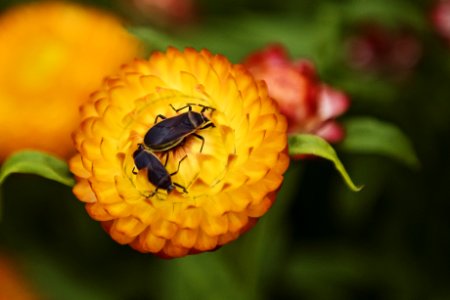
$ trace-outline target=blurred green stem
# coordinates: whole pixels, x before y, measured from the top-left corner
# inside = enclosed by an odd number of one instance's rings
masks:
[[[1,186],[0,187],[0,223],[3,219],[3,190]]]
[[[284,245],[286,230],[282,221],[286,216],[286,212],[292,205],[292,203],[296,197],[296,192],[303,173],[303,169],[299,163],[292,163],[285,176],[285,179],[282,187],[273,206],[267,214],[256,226],[252,233],[249,233],[253,236],[245,241],[248,243],[242,243],[241,253],[244,253],[242,264],[245,268],[246,279],[249,292],[249,299],[262,299],[264,298],[260,293],[265,291],[270,278],[274,273],[274,270],[279,267],[284,256]]]

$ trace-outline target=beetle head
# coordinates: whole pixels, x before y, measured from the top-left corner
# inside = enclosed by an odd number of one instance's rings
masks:
[[[175,188],[176,187],[172,184],[171,184],[166,188],[168,189],[166,189],[168,194],[170,194]]]
[[[189,120],[192,125],[194,128],[198,128],[205,124],[205,123],[209,122],[209,119],[207,117],[200,113],[196,112],[189,112]]]

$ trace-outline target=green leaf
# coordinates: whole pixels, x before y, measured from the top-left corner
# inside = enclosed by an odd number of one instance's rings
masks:
[[[179,40],[172,36],[168,35],[163,32],[148,26],[146,27],[141,27],[137,26],[135,27],[129,27],[128,31],[142,41],[146,47],[148,51],[157,49],[161,50],[165,50],[169,46],[174,46],[179,48],[183,48],[183,44]]]
[[[340,145],[340,149],[353,153],[374,154],[380,154],[394,159],[414,169],[418,168],[420,164],[412,145],[407,136],[395,125],[369,117],[354,117],[343,122],[347,134],[345,139]]]
[[[411,27],[417,30],[422,30],[427,28],[427,18],[424,18],[423,12],[419,5],[416,4],[411,1],[392,1],[388,0],[366,1],[354,0],[349,2],[344,6],[345,16],[349,23],[358,23],[367,21],[368,19],[377,20],[378,23],[391,25],[392,26],[402,26],[400,25]]]
[[[26,150],[14,154],[5,161],[0,170],[0,184],[2,184],[6,177],[13,173],[25,173],[38,175],[51,180],[70,186],[74,185],[74,179],[70,173],[66,162],[56,157],[46,153],[37,151]]]
[[[289,137],[289,151],[290,155],[312,155],[324,158],[330,160],[338,171],[350,189],[354,191],[360,191],[362,188],[362,186],[356,186],[351,179],[337,155],[335,151],[328,142],[321,138],[315,135],[307,134],[302,134],[298,135]]]

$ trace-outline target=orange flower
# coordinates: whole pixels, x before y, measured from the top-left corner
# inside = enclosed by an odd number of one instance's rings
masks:
[[[68,158],[74,151],[70,135],[79,123],[78,107],[101,82],[105,75],[115,71],[123,63],[137,56],[139,46],[137,41],[127,33],[116,18],[104,12],[71,4],[56,2],[42,2],[15,7],[0,16],[0,99],[0,161],[14,151],[25,148],[44,150]]]
[[[311,133],[318,135],[331,142],[338,142],[345,136],[342,127],[333,119],[346,111],[349,105],[348,99],[344,93],[320,82],[317,77],[313,66],[310,62],[303,60],[291,61],[288,56],[285,49],[280,45],[273,45],[252,54],[245,59],[244,64],[254,76],[258,79],[266,81],[269,91],[270,96],[274,98],[280,106],[281,112],[287,117],[289,126],[288,131],[290,134]]]
[[[257,81],[241,66],[231,64],[224,56],[214,55],[205,50],[198,52],[189,48],[183,52],[170,48],[166,53],[154,52],[148,61],[136,61],[124,67],[119,74],[106,80],[101,88],[82,109],[83,122],[75,135],[75,144],[79,152],[70,162],[70,167],[78,181],[73,191],[79,199],[86,203],[86,208],[91,217],[101,222],[113,239],[122,244],[129,244],[139,251],[154,253],[164,257],[178,257],[194,253],[213,250],[235,239],[250,228],[271,206],[289,163],[287,152],[286,120],[278,111],[276,104],[268,96],[265,84]],[[160,188],[155,194],[157,187],[149,182],[146,175],[154,169],[143,168],[136,175],[133,154],[159,114],[170,118],[185,111],[175,112],[173,108],[179,108],[194,102],[193,111],[200,111],[198,104],[216,109],[204,113],[215,126],[199,131],[204,140],[204,148],[200,151],[202,140],[188,136],[184,143],[158,156],[168,155],[167,172],[180,171],[170,179],[187,189],[185,193],[180,187],[169,193]]]

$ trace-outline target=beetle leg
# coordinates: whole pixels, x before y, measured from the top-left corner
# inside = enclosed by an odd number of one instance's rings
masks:
[[[173,185],[177,186],[178,188],[183,189],[181,190],[185,193],[188,193],[186,188],[183,186],[177,183],[173,182]]]
[[[169,154],[168,152],[164,152],[163,155],[167,156],[166,157],[164,164],[165,169],[166,167],[168,162]]]
[[[176,108],[171,104],[169,104],[174,111],[178,113],[180,111],[186,108],[189,108],[189,111],[192,111],[192,105],[194,105],[193,103],[190,103],[186,104],[186,105],[179,108],[178,109]]]
[[[200,148],[200,152],[201,154],[204,146],[205,141],[204,137],[201,136],[195,133],[191,133],[193,134],[191,135],[201,140],[202,142],[202,144]]]
[[[176,108],[171,104],[168,105],[176,112],[178,112]]]
[[[149,201],[147,200],[151,198],[157,193],[158,189],[157,187],[154,191],[149,194],[150,195],[145,196],[146,200]],[[149,202],[150,204],[152,203],[150,202]]]
[[[187,103],[187,104],[179,108],[175,108],[172,104],[169,104],[174,111],[178,113],[180,111],[184,109],[188,108],[189,111],[192,111],[192,106],[198,106],[202,108],[201,111],[202,115],[206,110],[210,109],[211,111],[215,111],[215,108],[201,104],[197,103]]]
[[[211,127],[216,127],[214,123],[210,122],[208,123],[202,127],[197,130],[201,130]]]
[[[156,124],[158,120],[158,118],[165,119],[166,119],[168,118],[163,115],[159,114],[158,114],[155,119],[154,124]]]
[[[136,172],[136,168],[134,166],[132,172],[135,176],[136,174],[137,176],[138,172]]]
[[[201,108],[202,106],[202,109],[200,113],[203,114],[206,110],[210,109],[208,110],[211,110],[211,112],[215,111],[215,108],[203,105],[198,104]]]
[[[182,161],[187,158],[187,155],[186,155],[179,161],[178,166],[176,171],[170,174],[170,176],[172,176],[178,173],[180,166]]]

